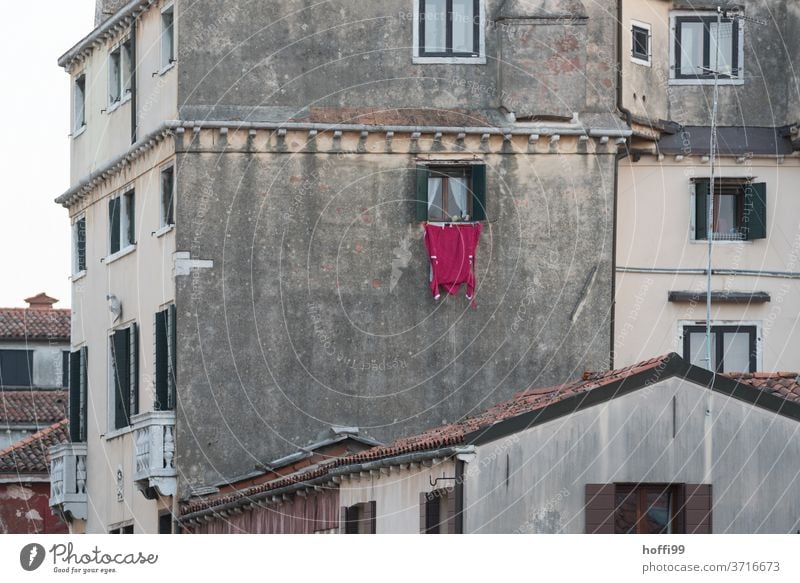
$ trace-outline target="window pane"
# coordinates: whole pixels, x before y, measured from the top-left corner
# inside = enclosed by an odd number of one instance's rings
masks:
[[[110,103],[114,103],[120,99],[120,87],[121,81],[120,74],[120,53],[118,49],[111,54],[109,62],[109,99]]]
[[[476,51],[473,40],[474,38],[474,4],[473,0],[453,0],[452,7],[453,12],[452,17],[452,34],[453,52],[460,53],[472,53]]]
[[[448,212],[451,218],[456,215],[463,218],[468,213],[467,200],[467,179],[464,177],[450,177],[448,185],[449,195],[448,208]]]
[[[425,12],[421,16],[424,20],[425,35],[424,42],[424,48],[425,52],[441,53],[446,51],[446,0],[424,0]]]
[[[132,45],[129,39],[122,47],[122,85],[124,93],[129,93],[131,90],[131,81],[133,73],[133,66]]]
[[[161,176],[162,180],[161,188],[162,196],[162,202],[161,225],[164,226],[174,224],[173,215],[173,189],[174,179],[173,168],[168,168],[162,172]]]
[[[737,211],[737,196],[734,194],[718,194],[714,198],[714,215],[715,219],[714,229],[715,235],[719,235],[720,239],[739,239],[739,233]]]
[[[442,193],[443,187],[443,177],[429,177],[428,182],[428,218],[434,220],[442,220],[445,216],[445,210],[443,207]]]
[[[703,63],[703,39],[704,25],[700,22],[684,22],[679,24],[681,33],[680,40],[680,44],[676,47],[680,54],[680,73],[683,75],[700,75],[704,74],[702,69]]]
[[[648,39],[648,31],[638,27],[633,27],[633,56],[645,60],[649,58]]]
[[[81,76],[76,79],[74,100],[75,102],[75,130],[80,129],[85,123],[85,76]]]
[[[9,349],[7,350],[0,350],[0,386],[11,387],[15,386],[22,387],[27,387],[32,386],[33,356],[33,350],[23,350]]]
[[[162,67],[168,66],[172,61],[174,57],[174,37],[173,14],[171,9],[162,13],[162,28],[161,51],[161,63]]]
[[[671,505],[671,497],[668,491],[660,492],[652,491],[645,494],[645,500],[646,508],[641,509],[642,513],[642,520],[643,524],[639,525],[641,534],[669,534]]]
[[[732,332],[723,334],[723,345],[724,351],[722,372],[750,372],[750,334],[746,332]]]
[[[715,364],[708,365],[706,358],[706,336],[704,332],[689,332],[689,355],[686,355],[691,364],[709,370],[713,370]],[[712,327],[711,342],[711,358],[715,360],[716,348],[716,339]]]
[[[615,533],[620,534],[636,534],[637,510],[637,493],[629,488],[618,488],[615,495]]]
[[[720,74],[729,76],[732,74],[733,52],[733,22],[723,22],[719,28],[716,22],[710,23],[710,42],[709,46],[710,64],[712,71],[716,70]]]

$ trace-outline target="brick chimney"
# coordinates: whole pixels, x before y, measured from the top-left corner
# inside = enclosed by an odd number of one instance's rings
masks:
[[[29,304],[28,309],[37,310],[49,310],[53,309],[53,304],[57,303],[58,300],[49,296],[43,292],[24,300]]]

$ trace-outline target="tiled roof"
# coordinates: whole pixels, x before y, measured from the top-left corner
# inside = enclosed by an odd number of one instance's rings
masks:
[[[413,126],[451,126],[460,127],[489,125],[482,113],[463,110],[444,110],[428,108],[365,108],[343,107],[311,107],[307,116],[291,120],[316,123],[339,124],[388,125]]]
[[[0,424],[36,424],[41,426],[51,424],[66,418],[68,402],[68,391],[64,390],[6,390],[0,392]]]
[[[49,461],[48,449],[52,446],[67,442],[69,438],[68,420],[65,419],[19,441],[7,448],[0,451],[0,473],[28,474],[35,473],[49,473]]]
[[[0,308],[0,339],[37,340],[51,339],[68,341],[70,337],[70,329],[71,311],[67,309],[56,309]]]
[[[739,382],[747,384],[766,392],[793,402],[800,403],[800,373],[792,372],[759,372],[755,373],[728,373],[727,376]]]

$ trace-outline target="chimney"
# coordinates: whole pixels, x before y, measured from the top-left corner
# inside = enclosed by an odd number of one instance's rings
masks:
[[[129,1],[127,0],[96,0],[95,9],[95,28],[107,20]]]
[[[57,303],[58,300],[49,296],[43,292],[24,300],[29,304],[28,309],[37,310],[49,310],[53,309],[53,304]]]

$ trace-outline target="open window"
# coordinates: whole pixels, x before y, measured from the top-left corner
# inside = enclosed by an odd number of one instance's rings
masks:
[[[673,33],[671,75],[672,79],[693,82],[713,81],[716,72],[721,80],[738,80],[742,78],[743,39],[741,37],[742,30],[737,19],[722,18],[720,23],[716,12],[679,11],[672,14],[672,29]]]
[[[138,395],[139,374],[138,365],[138,327],[135,323],[127,327],[114,331],[111,338],[112,395],[113,415],[113,429],[121,429],[130,425],[131,416],[137,414],[139,406]]]
[[[713,240],[729,241],[766,239],[767,231],[766,183],[754,183],[745,179],[735,178],[721,178],[715,180],[713,195]],[[708,224],[708,210],[711,180],[705,179],[694,180],[694,240],[707,240]]]
[[[356,504],[351,506],[342,508],[344,526],[343,531],[346,534],[376,534],[376,501]]]
[[[416,171],[417,193],[417,221],[441,222],[478,221],[486,219],[486,170],[484,164],[432,164],[418,165]]]

